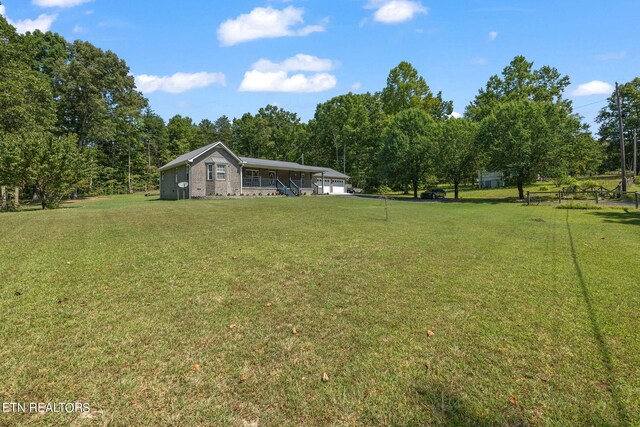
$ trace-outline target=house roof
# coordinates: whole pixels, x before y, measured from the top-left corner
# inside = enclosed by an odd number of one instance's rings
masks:
[[[324,168],[313,166],[301,165],[297,163],[293,162],[277,161],[265,159],[252,158],[246,157],[240,157],[243,163],[244,167],[273,168],[273,169],[286,170],[305,172],[309,172],[314,173],[319,172]]]
[[[350,177],[347,175],[330,168],[325,168],[323,167],[318,169],[322,170],[319,172],[321,173],[317,173],[313,176],[319,177],[322,176],[322,172],[324,175],[324,177],[328,178],[339,179],[343,179],[348,180]]]
[[[198,157],[203,154],[207,152],[213,148],[217,146],[221,146],[240,162],[241,162],[241,159],[235,155],[232,151],[221,142],[215,142],[199,148],[195,150],[189,152],[178,157],[166,164],[160,167],[157,171],[162,171],[174,168],[184,164],[190,163]]]
[[[218,146],[222,147],[232,156],[245,167],[268,168],[280,170],[286,170],[302,172],[307,172],[315,174],[314,176],[321,176],[323,172],[325,177],[337,179],[349,179],[349,176],[329,168],[299,164],[294,162],[278,161],[246,157],[238,157],[227,147],[221,142],[215,142],[191,151],[176,158],[158,169],[158,171],[162,171],[170,169],[193,162],[197,158]]]

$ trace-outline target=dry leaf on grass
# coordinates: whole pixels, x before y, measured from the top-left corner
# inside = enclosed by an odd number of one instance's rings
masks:
[[[294,335],[298,333],[298,329],[295,327],[293,327],[292,330],[292,334],[294,334]]]
[[[229,329],[234,329],[236,326],[236,324],[230,324],[229,327]]]
[[[199,364],[194,364],[192,368],[193,368],[194,371],[197,371],[201,369],[201,365]]]
[[[322,381],[324,382],[328,382],[329,380],[329,375],[328,377],[327,373],[323,373],[322,377]]]
[[[242,375],[239,380],[240,383],[244,383],[247,379],[246,374],[242,374]]]
[[[432,330],[428,330],[427,332],[427,336],[430,337],[434,336],[434,332]]]
[[[512,405],[516,405],[516,398],[514,396],[510,396],[508,400]]]

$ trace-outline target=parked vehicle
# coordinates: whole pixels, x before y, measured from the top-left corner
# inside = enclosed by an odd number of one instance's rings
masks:
[[[446,197],[446,190],[439,188],[433,188],[426,191],[421,194],[421,199],[436,199],[440,198],[445,199]]]

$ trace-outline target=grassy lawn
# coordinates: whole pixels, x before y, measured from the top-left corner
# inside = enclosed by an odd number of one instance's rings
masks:
[[[456,204],[390,202],[387,222],[381,200],[317,197],[214,201],[163,202],[134,195],[70,204],[59,210],[0,214],[2,281],[0,288],[0,399],[4,402],[89,402],[92,408],[88,418],[73,414],[16,415],[0,413],[0,425],[228,426],[349,425],[638,425],[640,416],[640,265],[638,261],[640,213],[633,210],[562,210],[549,206],[480,203]]]

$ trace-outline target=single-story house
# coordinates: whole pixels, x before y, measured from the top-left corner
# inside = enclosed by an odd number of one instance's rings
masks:
[[[176,158],[158,169],[160,176],[160,199],[179,199],[200,198],[218,195],[255,195],[276,193],[289,196],[299,196],[305,194],[342,194],[346,192],[349,176],[329,168],[304,165],[293,162],[278,161],[245,157],[239,157],[221,142],[216,142],[192,151]]]
[[[504,177],[502,172],[494,172],[478,171],[478,184],[480,189],[500,188],[505,186]]]

